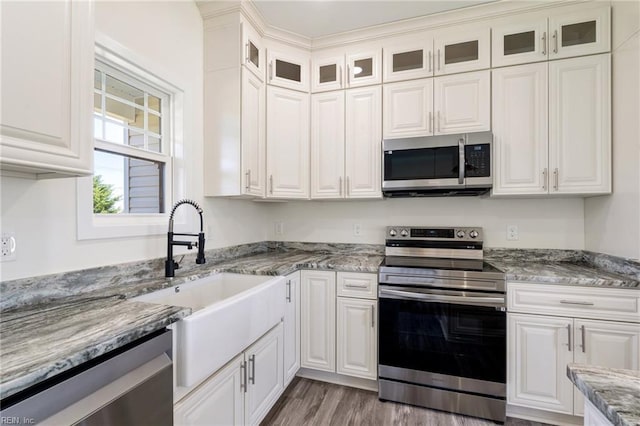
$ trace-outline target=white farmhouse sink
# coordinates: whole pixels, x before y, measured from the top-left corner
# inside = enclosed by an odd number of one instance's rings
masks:
[[[278,323],[284,315],[285,307],[285,277],[263,276],[221,273],[212,276],[140,296],[131,300],[136,301],[188,307],[194,311],[191,315],[177,322],[174,329],[176,385],[188,387],[198,383],[223,366]]]

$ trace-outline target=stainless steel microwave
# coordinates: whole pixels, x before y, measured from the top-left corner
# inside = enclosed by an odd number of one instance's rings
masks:
[[[478,195],[485,193],[492,187],[492,175],[491,150],[493,137],[491,132],[473,133],[383,140],[383,176],[382,193],[387,197]]]

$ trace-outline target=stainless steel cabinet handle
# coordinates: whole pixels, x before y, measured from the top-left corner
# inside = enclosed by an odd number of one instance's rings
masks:
[[[249,361],[249,362],[251,366],[251,374],[249,378],[251,384],[255,384],[255,354],[254,354],[250,356]]]
[[[442,69],[441,68],[441,62],[440,57],[441,59],[441,52],[439,48],[438,51],[438,70]]]
[[[351,75],[350,72],[350,66],[351,65],[347,64],[347,86],[350,86]]]
[[[341,89],[343,86],[343,73],[342,66],[339,66],[339,82]]]
[[[339,178],[339,196],[342,196],[343,194],[343,180],[341,175]]]
[[[240,366],[241,372],[241,383],[240,385],[242,390],[246,393],[247,391],[247,362],[243,361]]]
[[[582,324],[581,328],[582,352],[585,353],[586,351],[586,335],[585,326],[583,325]]]
[[[350,284],[346,283],[348,284],[344,284],[344,287],[349,288],[366,289],[369,287],[367,284],[361,285],[354,284]]]
[[[560,300],[560,303],[563,304],[579,305],[584,306],[592,306],[595,304],[592,302],[577,301],[565,300]]]
[[[269,65],[269,80],[271,81],[273,78],[273,61],[271,61]]]
[[[288,303],[291,303],[291,280],[288,280],[286,284],[287,288],[287,294],[286,299]]]
[[[429,133],[433,132],[432,131],[432,123],[433,115],[431,111],[429,111],[428,122],[429,120]]]
[[[273,177],[274,176],[270,175],[270,194],[273,194]]]
[[[568,337],[568,351],[571,352],[572,350],[572,342],[571,331],[572,325],[570,324],[567,325]]]
[[[559,180],[558,174],[559,174],[558,168],[555,168],[554,171],[554,190],[557,191],[558,191],[559,183],[558,184]]]
[[[428,56],[428,71],[431,72],[432,72],[432,53],[429,49]]]
[[[346,185],[345,190],[346,196],[349,196],[350,194],[350,179],[348,175],[346,178]]]
[[[542,37],[542,54],[546,56],[547,54],[547,46],[546,48],[547,40],[547,35],[546,31],[544,31]]]
[[[245,188],[246,189],[248,190],[250,186],[250,170],[247,170],[246,174],[245,172],[246,177],[246,181]]]
[[[245,46],[245,64],[249,62],[249,43],[247,42]]]
[[[437,114],[437,131],[440,132],[441,130],[441,125],[440,123],[441,119],[440,115],[440,111],[438,111]]]
[[[554,48],[553,52],[557,54],[558,52],[558,43],[557,30],[554,30],[553,36],[552,37],[554,41]]]
[[[371,305],[371,326],[372,328],[375,327],[375,306],[373,305]]]
[[[547,168],[544,168],[543,171],[543,184],[542,186],[543,190],[547,191],[547,172],[548,172]]]

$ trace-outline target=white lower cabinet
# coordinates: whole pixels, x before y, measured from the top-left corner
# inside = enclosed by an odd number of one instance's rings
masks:
[[[284,388],[288,385],[295,376],[300,367],[300,272],[298,271],[291,274],[286,277],[286,299],[284,323]]]
[[[301,343],[301,366],[306,368],[373,380],[377,378],[377,274],[322,271],[302,271],[301,280]]]
[[[566,373],[567,364],[572,362],[605,367],[636,370],[640,368],[640,317],[634,316],[636,322],[623,322],[630,317],[625,306],[614,305],[608,310],[603,307],[607,300],[637,300],[637,295],[633,290],[613,289],[597,289],[576,287],[570,289],[534,283],[509,283],[508,288],[508,365],[507,402],[512,405],[578,416],[584,415],[584,399],[580,391],[573,386]],[[559,300],[559,306],[564,306],[564,311],[554,306],[558,297],[553,291],[565,294]],[[552,310],[555,315],[540,315]],[[598,299],[594,299],[594,293],[598,293]],[[547,306],[541,304],[546,298]]]
[[[263,419],[282,393],[284,389],[283,382],[283,324],[279,323],[276,327],[200,385],[197,389],[174,407],[174,420],[176,425],[241,425],[245,424],[256,425]]]

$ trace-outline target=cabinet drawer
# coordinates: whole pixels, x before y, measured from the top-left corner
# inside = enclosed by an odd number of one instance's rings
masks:
[[[377,299],[377,274],[346,272],[337,272],[337,296],[373,299]]]
[[[518,283],[508,282],[507,287],[507,303],[509,312],[522,312],[586,318],[605,319],[636,322],[640,322],[640,291],[636,290],[550,285],[531,283]]]

